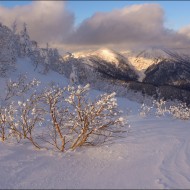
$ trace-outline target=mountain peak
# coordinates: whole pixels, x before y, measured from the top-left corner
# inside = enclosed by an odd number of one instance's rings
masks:
[[[121,55],[117,52],[111,49],[107,48],[101,48],[99,49],[94,51],[92,50],[77,52],[73,53],[73,56],[76,58],[87,58],[94,57],[99,58],[107,62],[113,63],[117,65],[119,64],[120,60],[124,60],[127,61],[127,59],[123,56]]]
[[[114,63],[119,64],[118,58],[120,57],[118,53],[110,49],[106,48],[103,48],[99,49],[91,54],[94,56],[96,56],[106,61]]]

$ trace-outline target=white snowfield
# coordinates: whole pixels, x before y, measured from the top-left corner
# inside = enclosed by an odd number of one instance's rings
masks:
[[[186,122],[169,119],[161,119],[153,118],[143,119],[136,115],[128,117],[131,124],[131,130],[127,137],[111,144],[98,147],[85,147],[72,152],[61,153],[46,151],[48,150],[40,151],[35,150],[28,144],[21,145],[19,144],[6,144],[0,143],[0,187],[3,188],[94,188],[111,188],[109,189],[129,188],[190,188],[190,140],[189,136],[190,132],[190,122]]]
[[[158,189],[169,188],[190,188],[190,121],[184,121],[175,119],[168,117],[163,117],[149,116],[144,118],[139,115],[140,104],[130,101],[125,98],[118,98],[119,107],[124,111],[124,117],[127,117],[130,124],[130,132],[126,134],[126,138],[119,139],[109,144],[97,147],[87,147],[79,148],[74,151],[62,153],[44,150],[35,150],[30,143],[22,144],[13,144],[0,142],[0,189],[17,188],[46,188],[50,189],[53,188],[67,188],[71,189],[88,188],[98,189],[103,188],[115,189],[132,188],[154,188]],[[35,78],[40,79],[44,85],[49,81],[54,80],[67,84],[66,78],[51,71],[47,76],[35,73]],[[32,77],[34,73],[33,68],[23,60],[18,66],[18,71],[23,72],[28,71],[28,77]],[[97,91],[92,90],[90,94],[95,95],[102,93]],[[0,81],[1,88],[3,84],[3,80]],[[133,110],[128,114],[128,109]]]

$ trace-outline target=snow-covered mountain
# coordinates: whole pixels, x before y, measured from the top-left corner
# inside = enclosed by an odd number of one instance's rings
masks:
[[[128,58],[132,65],[134,65],[136,69],[141,71],[142,70],[146,70],[150,65],[159,63],[161,61],[165,59],[170,59],[170,55],[163,50],[164,49],[154,48],[147,48],[149,49],[138,50],[127,53],[124,53],[125,56],[128,57]]]
[[[170,90],[174,90],[173,87],[177,87],[179,90],[175,91],[177,95],[172,99],[176,99],[189,102],[188,98],[190,91],[190,57],[186,54],[164,48],[151,48],[140,51],[126,52],[123,54],[107,48],[103,48],[93,51],[69,53],[63,57],[61,57],[56,49],[53,49],[48,46],[45,48],[40,48],[35,41],[31,41],[25,25],[20,33],[16,34],[6,26],[0,25],[0,45],[1,49],[0,54],[0,76],[3,77],[10,75],[9,71],[16,69],[16,60],[19,58],[27,58],[31,60],[31,63],[36,71],[48,75],[51,70],[70,78],[71,74],[75,74],[75,78],[78,84],[84,84],[89,83],[96,89],[103,89],[110,92],[114,90],[120,95],[126,95],[126,89],[142,92],[144,94],[158,97],[162,96],[166,98],[171,98]],[[167,85],[170,88],[162,88]],[[182,88],[184,91],[180,91]]]
[[[133,80],[137,80],[138,76],[138,72],[136,70],[133,65],[131,65],[127,58],[122,55],[119,53],[110,49],[104,48],[102,48],[95,51],[79,52],[74,53],[72,54],[75,59],[83,63],[92,67],[97,71],[105,75],[105,76],[121,80],[129,81]]]
[[[161,48],[149,48],[144,50],[131,53],[128,53],[128,58],[133,65],[134,65],[136,69],[144,73],[144,77],[142,81],[142,82],[152,84],[158,86],[169,85],[174,86],[185,89],[190,89],[190,57],[187,53],[187,51],[185,55],[182,51],[177,51],[173,49]]]
[[[176,81],[178,77],[180,81],[183,78],[185,78],[186,82],[189,83],[189,70],[188,68],[190,64],[190,57],[187,53],[187,52],[171,49],[163,48],[148,48],[146,49],[133,51],[131,52],[124,52],[123,54],[127,57],[130,62],[135,68],[135,69],[139,71],[139,81],[142,82],[146,82],[157,85],[162,85],[167,84],[172,85],[183,84],[179,81]],[[177,76],[174,76],[176,79],[171,79],[172,77],[173,73],[177,73]],[[172,84],[170,80],[174,81],[172,82]],[[158,74],[160,78],[157,76]],[[156,72],[153,71],[156,70]],[[164,76],[164,78],[161,77]]]
[[[149,83],[160,86],[165,85],[170,85],[186,89],[190,89],[190,62],[182,59],[180,60],[176,60],[178,59],[174,60],[164,60],[155,65],[155,64],[151,66],[147,69],[145,73],[146,76],[142,82]]]
[[[182,52],[177,51],[172,49],[160,48],[149,48],[141,50],[123,52],[119,53],[115,51],[106,48],[102,48],[96,51],[76,52],[71,55],[77,60],[96,69],[97,71],[115,78],[118,79],[128,81],[133,80],[131,81],[136,81],[136,78],[139,82],[143,82],[150,83],[156,85],[160,84],[161,85],[166,84],[170,85],[183,84],[179,81],[173,80],[172,79],[173,83],[169,82],[172,74],[169,70],[173,70],[178,73],[178,78],[180,79],[185,77],[186,82],[189,83],[189,74],[188,66],[190,62],[190,57]],[[157,72],[154,77],[150,75],[150,69],[153,74],[152,69],[154,68],[156,69],[160,64],[165,66],[162,66],[167,74],[166,81],[162,82],[162,78],[155,79],[156,82],[153,81],[156,75],[162,75]],[[172,68],[171,64],[176,65],[177,63],[177,67]],[[146,78],[149,77],[153,80],[151,81]],[[184,61],[185,63],[186,66],[184,66]]]
[[[93,51],[79,52],[73,53],[73,56],[76,58],[84,58],[97,57],[107,62],[113,63],[114,64],[118,67],[120,62],[123,61],[128,62],[127,59],[117,52],[107,48],[102,48],[95,51]]]

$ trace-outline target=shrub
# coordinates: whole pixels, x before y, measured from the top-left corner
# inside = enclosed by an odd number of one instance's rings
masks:
[[[40,81],[33,80],[32,82],[25,83],[22,77],[16,82],[10,81],[7,85],[7,93],[4,102],[4,106],[1,106],[0,111],[0,137],[2,141],[4,141],[9,138],[14,139],[18,142],[22,140],[27,140],[33,144],[37,149],[45,148],[49,149],[50,148],[56,149],[62,152],[69,149],[74,150],[78,147],[86,145],[91,145],[96,146],[117,138],[122,137],[122,134],[125,133],[128,125],[125,119],[121,117],[122,113],[118,108],[115,93],[101,95],[93,100],[90,100],[88,94],[90,85],[83,86],[68,86],[62,89],[60,86],[52,85],[37,93],[37,89],[33,93],[29,92],[29,87],[36,88]],[[22,94],[22,100],[14,101],[14,97]]]
[[[146,116],[151,114],[154,115],[159,116],[163,116],[167,114],[170,115],[175,118],[183,120],[187,120],[190,119],[190,107],[189,107],[184,103],[178,103],[174,105],[167,106],[166,104],[167,102],[162,99],[158,100],[155,100],[153,101],[152,106],[147,106],[149,105],[144,104],[141,106],[141,110],[140,115],[142,116]]]

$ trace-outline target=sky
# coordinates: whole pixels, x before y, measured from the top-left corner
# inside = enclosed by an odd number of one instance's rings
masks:
[[[190,2],[186,1],[173,1],[175,2],[169,1],[118,1],[113,1],[86,1],[87,2],[82,1],[76,2],[78,1],[72,1],[68,2],[68,8],[76,14],[77,23],[81,22],[81,21],[90,16],[95,12],[100,11],[110,11],[114,9],[121,8],[125,6],[137,4],[154,3],[160,4],[164,9],[166,14],[167,22],[166,20],[166,25],[174,29],[178,29],[190,23],[190,16],[189,12]]]
[[[26,22],[30,33],[31,37],[43,44],[48,41],[57,46],[70,49],[79,49],[106,46],[112,48],[116,48],[120,47],[120,49],[135,48],[143,45],[150,46],[164,46],[166,45],[175,47],[186,46],[190,46],[190,16],[189,12],[190,2],[186,1],[104,1],[51,1],[0,1],[0,21],[4,24],[10,26],[13,21],[17,19],[18,27],[21,27],[21,23]]]
[[[164,9],[166,14],[166,20],[167,18],[165,25],[169,27],[174,29],[178,29],[187,25],[190,23],[190,17],[189,10],[190,2],[186,1],[134,1],[119,1],[116,0],[114,1],[69,1],[67,2],[67,6],[69,10],[75,13],[76,21],[76,25],[80,23],[85,19],[93,15],[93,13],[97,12],[98,11],[110,11],[114,9],[121,8],[128,5],[138,4],[153,3],[157,3],[161,5]],[[9,7],[20,6],[24,5],[31,4],[32,1],[0,1],[0,5],[2,6]]]

